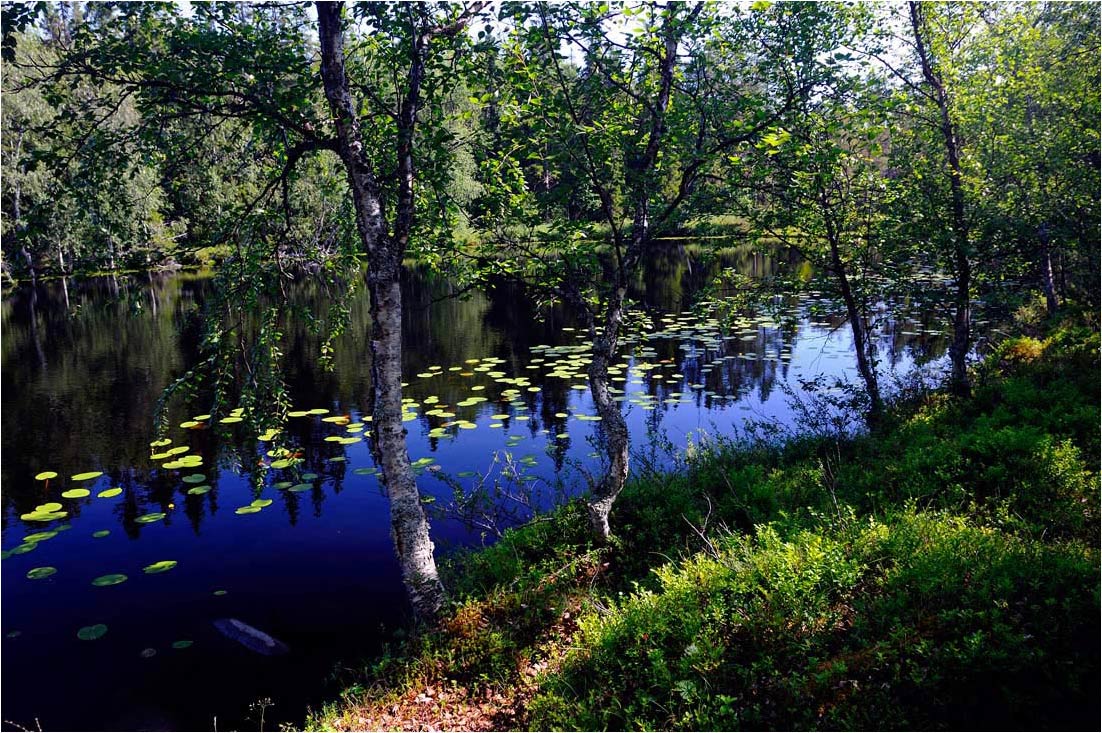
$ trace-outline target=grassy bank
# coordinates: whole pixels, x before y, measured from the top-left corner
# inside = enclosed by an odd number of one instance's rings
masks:
[[[589,546],[582,506],[570,504],[545,520],[512,531],[494,547],[451,559],[447,582],[459,600],[438,628],[400,643],[366,669],[351,671],[343,699],[315,712],[306,725],[319,729],[531,729],[1094,728],[1099,720],[1099,340],[1096,329],[1063,326],[1042,339],[1010,339],[978,369],[974,398],[961,402],[936,393],[897,404],[880,434],[855,438],[807,437],[784,444],[723,442],[695,452],[677,472],[635,477],[613,513],[617,542],[607,549]]]

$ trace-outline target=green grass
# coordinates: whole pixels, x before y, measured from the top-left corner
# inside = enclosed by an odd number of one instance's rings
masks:
[[[484,702],[487,688],[509,702],[495,726],[539,729],[1084,728],[1097,726],[1099,675],[1099,336],[1093,329],[1064,328],[1043,339],[1009,339],[980,367],[973,399],[961,402],[939,394],[895,405],[883,431],[854,439],[798,439],[782,445],[727,441],[694,452],[675,473],[637,476],[625,490],[611,517],[617,537],[611,548],[590,547],[582,505],[570,504],[542,521],[513,530],[489,549],[453,556],[446,564],[448,586],[457,600],[441,625],[398,644],[353,680],[346,695],[306,721],[311,728],[339,727],[404,699],[425,685],[450,686]]]

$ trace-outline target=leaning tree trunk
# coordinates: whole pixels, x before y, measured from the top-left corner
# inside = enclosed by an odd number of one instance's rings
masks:
[[[625,484],[629,471],[629,437],[627,425],[621,412],[619,403],[613,399],[609,383],[608,368],[615,354],[623,313],[624,287],[618,287],[609,300],[608,309],[602,333],[594,338],[593,357],[588,373],[591,390],[606,440],[606,450],[608,458],[608,468],[594,490],[587,507],[593,536],[598,543],[607,543],[611,536],[609,517],[612,507]]]
[[[400,245],[386,233],[381,191],[370,161],[364,153],[359,121],[355,111],[344,63],[344,40],[341,22],[342,3],[317,2],[323,83],[336,126],[338,151],[346,169],[356,217],[357,230],[368,259],[368,279],[372,316],[372,373],[374,448],[390,503],[392,531],[406,589],[416,615],[422,621],[433,621],[443,604],[444,594],[435,563],[428,525],[408,455],[401,415],[401,325],[402,303],[399,278],[401,257]]]
[[[847,276],[845,266],[842,261],[836,233],[828,220],[828,235],[832,268],[836,276],[846,309],[853,336],[858,370],[865,384],[870,401],[869,411],[866,417],[869,428],[876,428],[880,423],[883,416],[883,404],[874,364],[872,362],[872,344],[861,312]]]

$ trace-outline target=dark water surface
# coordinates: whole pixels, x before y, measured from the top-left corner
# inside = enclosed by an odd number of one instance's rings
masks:
[[[351,664],[377,651],[383,637],[406,620],[408,611],[389,534],[389,517],[363,432],[355,432],[369,406],[368,304],[364,287],[351,294],[351,325],[337,343],[332,372],[317,361],[322,339],[297,318],[285,328],[285,371],[294,409],[326,412],[288,419],[286,434],[273,443],[259,441],[234,423],[178,427],[211,407],[200,398],[170,402],[169,446],[151,448],[154,410],[164,388],[195,362],[210,278],[185,273],[25,285],[4,297],[2,309],[2,602],[3,718],[33,729],[257,729],[260,711],[249,704],[269,697],[265,726],[301,722],[305,709],[336,693],[328,679],[338,663]],[[447,509],[453,491],[442,476],[470,488],[481,474],[500,471],[507,451],[521,476],[540,478],[534,503],[544,506],[583,487],[576,468],[599,465],[600,427],[585,382],[585,336],[561,310],[538,310],[515,290],[503,287],[462,300],[443,298],[449,285],[420,272],[406,281],[405,366],[410,456],[422,466],[419,484],[438,512]],[[637,450],[645,448],[648,430],[680,448],[699,433],[730,433],[749,417],[794,420],[782,387],[819,374],[853,378],[852,343],[837,309],[807,298],[781,314],[745,321],[726,333],[689,311],[694,293],[720,265],[761,276],[775,265],[765,256],[734,252],[705,266],[676,251],[652,260],[633,297],[650,313],[648,325],[626,341],[618,386]],[[938,368],[945,343],[936,323],[889,322],[879,339],[882,369],[904,375],[917,365]],[[236,617],[287,644],[289,655],[263,657],[219,634],[212,622]],[[455,518],[438,516],[432,526],[438,550],[482,542],[483,530]],[[323,314],[332,296],[307,280],[291,293],[298,305]],[[196,468],[170,469],[157,453],[180,445],[203,460]],[[267,453],[277,443],[300,453],[301,463],[280,470]],[[68,515],[48,522],[22,518],[53,501]],[[101,623],[108,629],[98,640],[80,640],[78,630]],[[126,574],[126,582],[97,587],[92,580],[108,574]],[[163,560],[179,563],[165,573],[147,574],[142,568]],[[48,578],[28,579],[29,570],[57,568]],[[257,511],[236,512],[257,500],[273,502]],[[503,505],[503,521],[525,508]],[[71,479],[83,472],[104,472],[91,480]],[[45,470],[59,474],[48,482],[34,478]],[[97,496],[118,486],[117,496]]]

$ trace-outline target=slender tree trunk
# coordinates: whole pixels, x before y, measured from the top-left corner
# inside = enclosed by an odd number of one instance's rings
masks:
[[[928,51],[919,3],[909,2],[912,27],[925,81],[933,89],[940,116],[940,131],[948,158],[951,196],[951,221],[954,237],[954,263],[956,283],[953,340],[949,350],[951,362],[951,391],[958,396],[969,396],[970,390],[967,368],[967,357],[971,344],[971,303],[970,299],[971,273],[969,230],[965,209],[959,136],[950,114],[948,93]]]
[[[831,266],[837,279],[846,309],[853,336],[858,370],[865,384],[870,401],[870,406],[866,421],[871,429],[878,426],[883,416],[883,403],[879,388],[878,379],[872,360],[872,346],[862,313],[852,289],[841,256],[837,235],[828,219],[827,227],[831,258]]]
[[[1042,286],[1046,299],[1047,312],[1050,317],[1055,315],[1059,307],[1059,302],[1054,274],[1049,232],[1047,224],[1042,224],[1038,229],[1038,234],[1041,244],[1041,272]]]
[[[401,322],[402,304],[399,277],[401,270],[401,241],[387,235],[380,187],[365,151],[344,65],[344,41],[341,17],[343,3],[317,2],[323,82],[336,127],[339,154],[346,169],[356,217],[357,230],[368,258],[368,279],[372,316],[372,376],[374,447],[390,502],[392,531],[406,589],[418,619],[432,622],[444,602],[444,591],[437,572],[429,530],[407,452],[401,414]],[[412,137],[400,141],[400,158],[408,158]]]
[[[151,302],[151,306],[154,317],[158,316],[158,302],[154,280],[151,270],[147,269],[147,281],[149,288],[149,293]]]
[[[20,254],[24,259],[32,284],[36,286],[36,272],[33,259],[26,246],[23,223],[21,215],[21,180],[17,178],[13,193],[13,229],[20,243]],[[22,142],[23,133],[19,132],[17,154]]]

